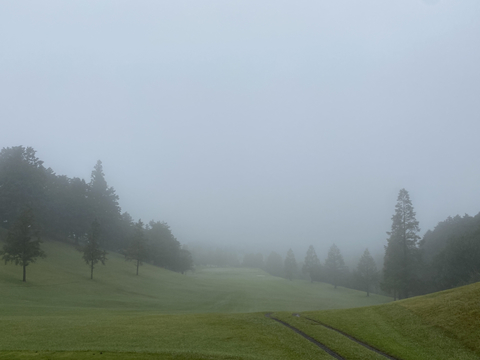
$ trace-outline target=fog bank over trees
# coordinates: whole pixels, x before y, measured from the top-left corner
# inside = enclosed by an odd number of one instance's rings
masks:
[[[56,173],[54,192],[67,186],[78,205],[74,233],[91,226],[92,219],[81,219],[83,200],[77,196],[88,187],[93,167],[100,158],[110,186],[120,198],[106,210],[104,223],[142,219],[153,235],[159,226],[147,224],[153,218],[169,224],[180,244],[209,243],[268,256],[273,250],[284,258],[291,247],[299,263],[311,244],[322,262],[333,243],[340,249],[346,265],[353,269],[367,247],[378,265],[382,264],[393,208],[400,189],[407,189],[414,204],[421,236],[449,217],[478,214],[480,191],[478,100],[480,96],[480,3],[476,0],[454,1],[409,0],[398,2],[370,0],[355,3],[306,1],[294,2],[248,1],[117,2],[51,1],[0,3],[0,120],[0,148],[20,146],[35,148],[37,157]],[[131,219],[115,217],[115,206],[127,209]],[[105,227],[105,234],[115,238],[117,229]]]

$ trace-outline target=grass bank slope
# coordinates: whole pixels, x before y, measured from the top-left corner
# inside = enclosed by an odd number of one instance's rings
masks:
[[[378,306],[351,309],[308,312],[302,313],[300,318],[292,317],[291,313],[279,313],[275,315],[314,337],[340,349],[355,348],[351,341],[306,318],[310,318],[340,330],[374,347],[399,359],[407,360],[480,359],[480,282],[468,286]],[[345,356],[346,359],[365,358],[369,357],[358,357],[359,352],[354,357]]]

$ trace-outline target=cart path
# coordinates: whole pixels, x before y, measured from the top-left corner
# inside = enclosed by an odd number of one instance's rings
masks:
[[[381,355],[390,360],[400,360],[389,355],[367,344],[344,332],[325,324],[321,322],[308,317],[303,317],[308,320],[316,323],[340,334],[370,350],[380,355]],[[294,316],[300,317],[300,315],[298,314],[291,314]]]
[[[338,360],[347,360],[338,354],[323,344],[308,335],[296,328],[287,323],[272,316],[270,315],[273,313],[266,313],[265,316],[272,319],[289,328],[306,339],[314,344],[326,352],[333,357]]]

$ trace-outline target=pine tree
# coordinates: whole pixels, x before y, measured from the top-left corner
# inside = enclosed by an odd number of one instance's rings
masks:
[[[325,267],[329,279],[332,284],[336,288],[341,278],[344,274],[345,270],[345,266],[343,258],[338,247],[334,243],[330,248],[327,259],[325,261]]]
[[[371,286],[378,281],[378,273],[376,265],[374,260],[367,249],[366,249],[359,262],[357,267],[357,271],[360,279],[367,293],[367,296],[369,296]]]
[[[10,229],[17,220],[22,214],[26,208],[32,209],[36,216],[36,222],[44,228],[46,224],[44,218],[47,212],[47,207],[45,203],[45,190],[47,187],[47,170],[43,167],[43,162],[36,157],[36,153],[34,149],[30,147],[16,146],[17,147],[3,148],[0,152],[0,222],[4,228]]]
[[[43,258],[47,255],[39,248],[41,243],[38,230],[35,229],[34,218],[33,211],[29,208],[22,212],[8,232],[5,244],[0,252],[5,263],[10,261],[23,267],[23,282],[26,282],[26,267],[31,263],[35,262],[38,257]]]
[[[139,266],[143,264],[147,257],[146,244],[144,230],[144,226],[141,220],[139,220],[134,227],[133,235],[130,247],[127,250],[126,256],[126,260],[136,261],[136,275],[138,275],[139,270]]]
[[[83,259],[85,260],[86,264],[90,266],[91,272],[91,279],[93,279],[93,274],[94,266],[100,261],[104,266],[105,264],[107,252],[100,248],[100,226],[99,222],[95,219],[91,226],[91,230],[88,236],[87,242],[83,250]]]
[[[292,280],[294,276],[297,271],[297,265],[293,251],[290,249],[288,250],[284,265],[286,277],[287,279]]]
[[[312,245],[310,245],[307,251],[303,267],[302,268],[302,272],[308,274],[311,280],[311,282],[316,281],[320,281],[321,266],[320,262]]]
[[[414,270],[418,262],[419,255],[417,243],[420,238],[418,235],[419,231],[419,223],[416,219],[414,209],[408,193],[405,189],[401,189],[398,196],[395,208],[395,213],[392,217],[392,224],[391,231],[386,233],[389,235],[388,242],[385,248],[384,269],[383,267],[384,281],[382,285],[384,290],[393,292],[394,298],[407,298],[413,286],[416,275]]]
[[[102,162],[98,160],[91,174],[91,180],[89,185],[90,189],[88,197],[95,217],[102,225],[102,236],[105,246],[111,249],[116,249],[115,243],[122,235],[119,230],[121,227],[121,210],[118,202],[119,198],[113,187],[109,187],[105,179]]]

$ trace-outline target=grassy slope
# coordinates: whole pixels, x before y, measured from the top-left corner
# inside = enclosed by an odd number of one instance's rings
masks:
[[[343,331],[377,348],[394,356],[407,360],[480,359],[480,283],[459,288],[379,306],[342,310],[317,311],[303,313],[303,317],[310,317]],[[281,313],[277,316],[301,328],[306,332],[315,336],[319,336],[320,326],[305,319],[297,319],[286,313]],[[349,342],[343,339],[344,344]]]
[[[80,359],[92,356],[92,351],[103,352],[104,358],[135,358],[131,352],[140,352],[136,358],[149,358],[148,353],[161,353],[163,358],[193,359],[208,358],[284,359],[328,358],[326,354],[279,324],[264,317],[263,313],[245,314],[249,312],[289,310],[297,311],[362,306],[386,302],[390,299],[381,296],[365,297],[364,293],[341,288],[336,290],[325,284],[313,284],[303,281],[290,281],[270,276],[260,270],[248,269],[207,269],[185,276],[147,265],[140,268],[140,276],[135,276],[133,263],[127,263],[118,255],[110,254],[106,266],[99,265],[95,270],[93,281],[89,279],[89,269],[83,262],[80,254],[68,245],[48,242],[42,245],[49,257],[27,267],[27,283],[21,283],[21,268],[13,265],[0,265],[0,321],[0,358],[73,358]],[[72,355],[71,351],[81,351]]]
[[[125,262],[123,258],[117,254],[108,254],[107,266],[97,265],[94,271],[94,280],[89,280],[89,267],[82,261],[81,254],[66,244],[47,242],[43,244],[47,257],[27,267],[27,283],[21,283],[21,268],[12,264],[0,266],[0,281],[3,291],[1,302],[3,306],[20,306],[24,308],[42,306],[122,309],[153,310],[167,313],[246,312],[292,310],[299,311],[364,306],[389,302],[390,298],[377,295],[367,298],[364,293],[343,288],[335,289],[326,284],[311,284],[305,281],[292,281],[270,276],[261,270],[251,269],[204,269],[194,274],[182,275],[148,265],[140,267],[140,275],[136,277],[133,263]]]
[[[111,254],[106,267],[100,265],[96,268],[93,282],[89,278],[89,268],[82,262],[81,255],[65,244],[44,243],[48,258],[28,267],[26,284],[21,282],[21,267],[0,265],[0,359],[89,359],[101,352],[104,359],[170,359],[183,360],[206,359],[329,359],[328,355],[288,329],[264,316],[264,311],[291,311],[275,313],[277,317],[289,322],[327,345],[349,360],[381,358],[344,337],[306,319],[305,315],[340,329],[371,345],[404,360],[478,359],[480,355],[480,284],[383,305],[340,310],[308,311],[323,309],[336,309],[384,303],[390,299],[378,296],[366,297],[364,293],[341,288],[336,290],[325,284],[313,284],[303,281],[290,281],[270,276],[258,269],[207,269],[185,276],[147,265],[140,269],[140,276],[134,276],[134,264],[126,263],[119,255]],[[290,316],[292,311],[305,311],[300,318]]]

